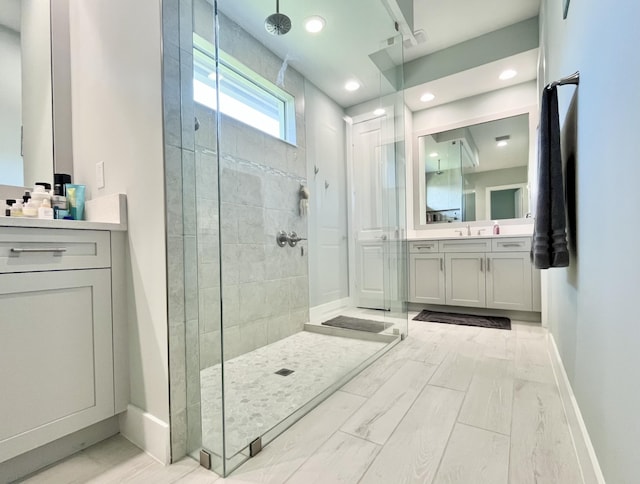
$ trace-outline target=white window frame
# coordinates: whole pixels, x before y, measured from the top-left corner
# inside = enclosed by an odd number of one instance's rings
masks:
[[[193,50],[194,60],[194,101],[216,111],[216,89],[218,84],[221,89],[220,96],[221,113],[231,117],[252,127],[294,145],[296,145],[295,98],[290,94],[263,77],[221,50],[219,52],[219,70],[220,82],[216,83],[215,62],[215,49],[213,45],[195,33]]]

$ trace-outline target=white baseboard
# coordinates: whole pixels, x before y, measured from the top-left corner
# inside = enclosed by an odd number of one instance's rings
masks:
[[[559,389],[562,402],[568,423],[575,449],[581,469],[583,480],[585,484],[606,484],[595,452],[577,402],[563,364],[556,344],[552,334],[548,332],[549,351],[553,369]]]
[[[120,433],[126,438],[162,464],[167,465],[171,464],[170,439],[170,431],[169,424],[133,405],[129,404],[126,411],[120,415]]]
[[[351,299],[349,297],[337,300],[310,308],[309,311],[310,319],[309,323],[320,323],[324,321],[329,317],[335,316],[335,313],[345,308],[350,307]]]

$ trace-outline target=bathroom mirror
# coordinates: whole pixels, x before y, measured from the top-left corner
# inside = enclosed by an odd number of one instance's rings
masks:
[[[415,196],[419,198],[416,221],[420,226],[443,223],[525,218],[529,211],[528,174],[530,151],[529,138],[530,126],[528,113],[517,115],[440,132],[418,135],[417,140],[417,191]]]
[[[0,0],[0,62],[2,73],[0,77],[0,185],[32,187],[36,181],[52,181],[54,172],[73,174],[71,148],[71,107],[69,70],[69,37],[68,0]]]
[[[49,2],[39,1],[1,0],[0,19],[0,58],[3,74],[0,79],[0,184],[22,186],[32,186],[36,180],[51,180],[53,172],[53,146],[50,35],[50,13]]]

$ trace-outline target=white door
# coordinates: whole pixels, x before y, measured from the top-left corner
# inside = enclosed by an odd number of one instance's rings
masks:
[[[352,178],[353,225],[355,239],[356,277],[356,304],[360,307],[388,310],[388,304],[384,301],[387,281],[385,264],[388,260],[388,235],[385,230],[385,218],[383,198],[383,182],[387,160],[386,150],[382,144],[383,138],[383,118],[376,118],[353,125]]]

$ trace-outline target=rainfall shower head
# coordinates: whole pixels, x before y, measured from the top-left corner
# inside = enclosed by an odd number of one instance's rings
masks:
[[[270,34],[275,35],[283,35],[289,32],[291,28],[291,21],[289,17],[279,12],[279,0],[276,0],[276,13],[273,14],[267,17],[265,21],[265,28]]]

